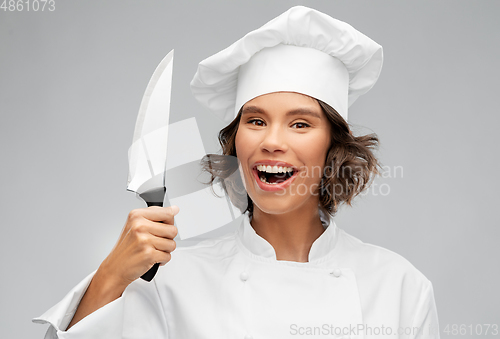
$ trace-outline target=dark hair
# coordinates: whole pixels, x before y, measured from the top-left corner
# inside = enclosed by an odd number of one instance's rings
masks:
[[[375,175],[380,173],[378,169],[380,165],[373,152],[378,147],[379,141],[377,135],[373,133],[368,135],[360,136],[354,136],[351,131],[347,122],[340,116],[336,110],[324,102],[317,100],[330,123],[331,129],[331,146],[327,153],[323,175],[319,188],[320,196],[320,208],[326,213],[332,216],[336,213],[342,203],[351,205],[352,200],[369,186]],[[218,137],[222,150],[222,155],[214,154],[207,154],[202,160],[202,169],[212,175],[209,184],[220,183],[234,205],[244,213],[248,211],[251,217],[253,213],[253,203],[243,187],[242,180],[239,175],[232,175],[238,172],[238,165],[235,144],[235,139],[242,113],[241,108],[236,118],[228,125],[220,131]]]

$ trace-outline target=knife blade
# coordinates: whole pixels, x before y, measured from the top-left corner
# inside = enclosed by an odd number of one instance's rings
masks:
[[[174,50],[171,50],[162,60],[154,71],[143,96],[136,122],[132,144],[128,151],[129,167],[129,172],[127,190],[134,192],[149,206],[162,206],[166,190],[166,167],[171,95]],[[149,282],[153,279],[160,265],[156,262],[141,278]]]

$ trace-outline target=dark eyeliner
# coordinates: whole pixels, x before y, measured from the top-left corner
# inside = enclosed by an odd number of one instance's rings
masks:
[[[263,123],[264,125],[264,121],[260,119],[257,119],[254,118],[250,119],[246,122],[249,124],[251,124],[258,127],[262,127],[253,123],[254,122],[259,121]]]

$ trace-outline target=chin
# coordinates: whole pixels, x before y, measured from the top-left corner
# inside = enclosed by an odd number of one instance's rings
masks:
[[[254,214],[256,209],[258,209],[264,213],[269,214],[284,214],[295,210],[303,206],[308,199],[299,199],[301,200],[293,199],[286,196],[260,197],[256,199],[250,197],[254,205]]]

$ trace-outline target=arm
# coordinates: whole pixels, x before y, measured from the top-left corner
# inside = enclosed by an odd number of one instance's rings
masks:
[[[416,307],[416,312],[413,319],[412,327],[419,329],[418,333],[414,333],[414,336],[410,337],[413,339],[440,339],[438,316],[434,296],[432,284],[428,282],[427,286],[423,289],[419,304]]]
[[[162,303],[154,280],[150,283],[139,279],[130,284],[119,298],[98,309],[79,321],[70,329],[64,331],[74,314],[79,301],[83,295],[92,278],[92,273],[80,283],[60,302],[40,317],[33,321],[37,323],[49,323],[53,326],[50,326],[44,339],[110,339],[135,338],[169,338],[168,324],[164,314]]]
[[[174,225],[174,217],[179,211],[178,207],[150,207],[131,211],[117,243],[111,253],[103,262],[97,271],[80,303],[72,320],[68,326],[68,330],[82,319],[105,305],[119,298],[130,283],[136,280],[151,268],[156,263],[160,263],[163,267],[171,258],[170,252],[175,249],[175,243],[173,239],[177,234],[177,230]]]
[[[113,277],[106,277],[104,272],[98,270],[94,276],[89,286],[80,302],[78,307],[71,321],[66,330],[68,330],[74,325],[88,315],[122,296],[124,291],[127,286],[114,281]]]
[[[63,301],[47,312],[41,317],[33,320],[35,322],[52,324],[53,328],[48,330],[54,332],[51,338],[80,338],[79,334],[67,337],[66,334],[77,333],[85,329],[82,338],[88,338],[91,333],[94,321],[99,323],[99,318],[112,318],[108,325],[96,327],[101,328],[100,335],[94,334],[93,338],[114,338],[113,334],[119,332],[123,322],[123,300],[130,289],[133,296],[143,294],[144,301],[139,298],[132,298],[134,307],[138,309],[144,305],[143,313],[151,314],[151,305],[156,305],[158,312],[162,312],[155,284],[143,281],[138,278],[150,269],[155,263],[160,263],[163,267],[171,258],[170,254],[175,248],[175,243],[173,239],[178,232],[174,224],[174,215],[178,213],[178,207],[152,207],[131,211],[117,243],[109,255],[103,262],[93,276],[89,276],[66,296]],[[79,327],[80,322],[87,324]],[[107,332],[108,337],[102,335]],[[153,312],[152,317],[156,316]]]

